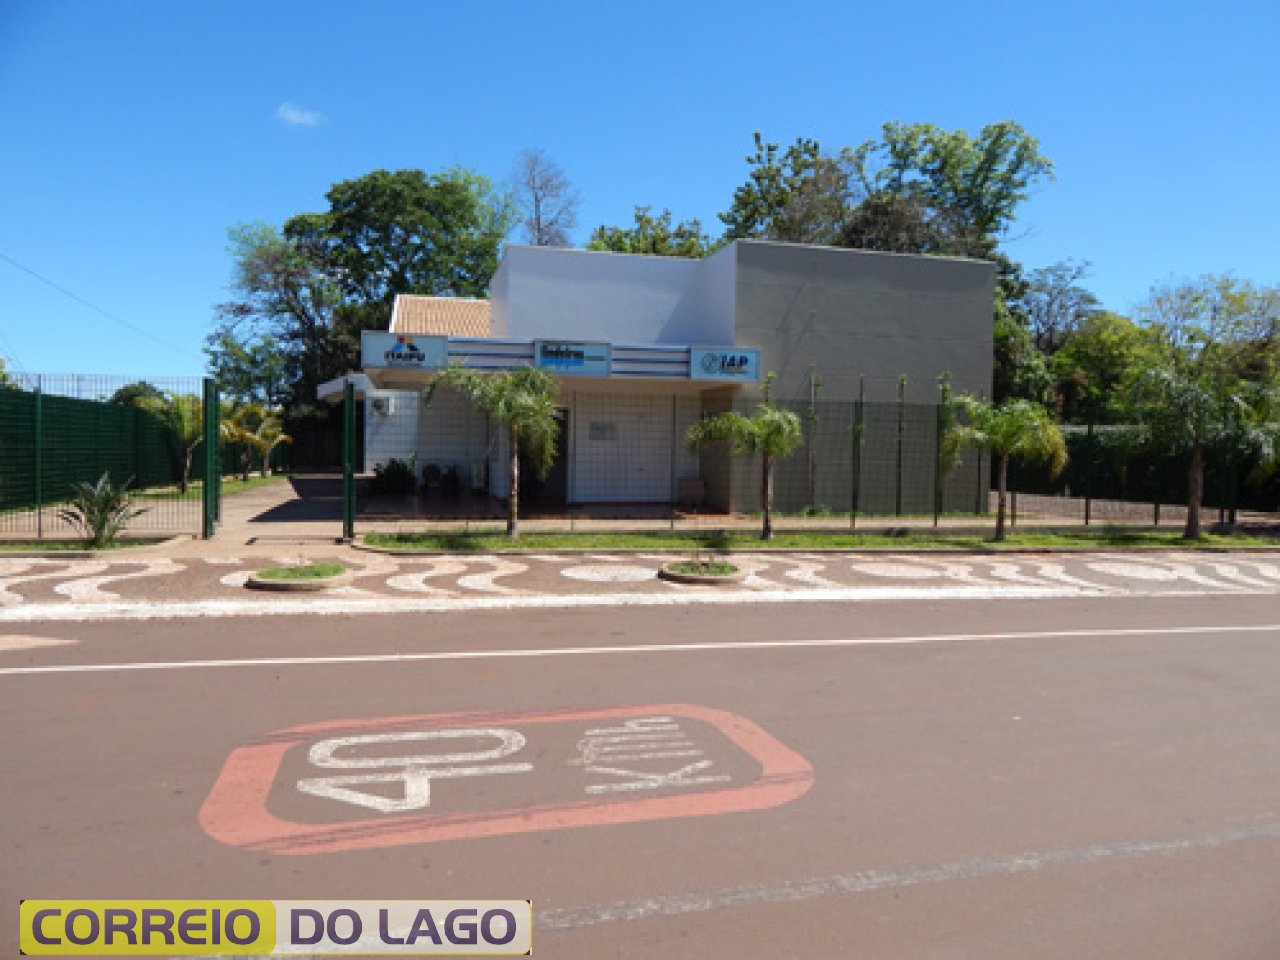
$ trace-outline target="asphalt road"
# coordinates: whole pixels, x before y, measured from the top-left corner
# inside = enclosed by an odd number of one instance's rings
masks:
[[[20,897],[533,898],[537,957],[1270,958],[1280,955],[1280,760],[1280,609],[1273,594],[1011,600],[777,604],[14,624],[2,625],[11,650],[0,654],[0,897],[13,906]],[[17,956],[17,909],[0,910],[0,944]],[[72,641],[45,647],[15,636]]]

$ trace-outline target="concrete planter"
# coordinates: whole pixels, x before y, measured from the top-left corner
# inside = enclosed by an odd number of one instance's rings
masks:
[[[287,579],[266,579],[251,575],[245,583],[246,587],[250,589],[279,592],[316,592],[348,585],[352,582],[353,576],[352,572],[348,570],[334,576],[291,580]]]
[[[662,565],[657,574],[658,578],[675,583],[690,585],[715,585],[740,583],[746,575],[742,570],[735,568],[732,573],[722,574],[681,572],[673,569],[674,566],[690,562],[687,560],[678,560]]]

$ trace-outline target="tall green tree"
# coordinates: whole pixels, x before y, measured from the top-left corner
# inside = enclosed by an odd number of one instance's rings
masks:
[[[240,386],[251,392],[249,363],[254,356],[252,344],[259,344],[258,359],[275,362],[265,344],[273,339],[283,355],[283,382],[288,384],[287,404],[294,415],[314,407],[318,385],[351,369],[358,360],[358,343],[336,330],[335,314],[341,302],[341,290],[315,252],[267,224],[239,224],[229,231],[229,249],[234,261],[233,298],[217,307],[218,325],[208,346],[216,372],[221,364],[235,393]],[[245,364],[229,355],[232,348],[246,350]],[[242,373],[247,382],[236,383]]]
[[[1127,317],[1104,311],[1092,315],[1085,320],[1052,358],[1051,364],[1064,420],[1068,422],[1102,422],[1122,417],[1122,387],[1136,378],[1141,371],[1160,363],[1158,342],[1149,330],[1140,327]]]
[[[557,440],[561,428],[556,402],[557,386],[554,378],[541,369],[527,366],[501,372],[481,372],[452,364],[438,373],[424,395],[427,403],[439,387],[451,388],[461,393],[478,409],[506,426],[508,449],[508,506],[507,535],[512,538],[519,537],[520,454],[526,453],[537,476],[545,477],[553,465]]]
[[[962,393],[954,401],[962,416],[951,428],[950,437],[944,440],[944,448],[971,446],[994,453],[996,457],[997,483],[997,518],[994,539],[1002,542],[1005,538],[1008,489],[1008,467],[1011,460],[1048,463],[1053,475],[1059,473],[1068,461],[1064,436],[1044,406],[1026,400],[1016,399],[996,405]]]
[[[159,388],[144,380],[138,380],[125,385],[117,389],[112,395],[107,402],[114,405],[123,406],[145,407],[148,401],[162,401],[165,395]]]
[[[327,192],[328,211],[296,216],[285,223],[284,233],[323,265],[328,277],[340,288],[344,299],[338,310],[340,325],[349,336],[363,329],[387,329],[395,296],[402,293],[471,297],[483,297],[497,266],[501,244],[518,218],[514,201],[483,176],[459,166],[434,175],[415,169],[393,171],[377,170],[356,179],[339,182]]]
[[[975,137],[962,130],[948,131],[931,124],[885,123],[879,139],[868,141],[846,153],[852,177],[868,198],[884,195],[915,197],[928,204],[947,232],[949,253],[982,258],[989,257],[1016,217],[1018,207],[1037,183],[1053,177],[1053,163],[1040,152],[1039,142],[1015,121],[1003,121],[985,126]]]
[[[1156,286],[1138,309],[1156,345],[1156,358],[1137,371],[1127,384],[1124,397],[1128,412],[1140,423],[1151,448],[1187,456],[1187,514],[1184,537],[1192,540],[1200,535],[1206,457],[1209,450],[1219,446],[1235,464],[1252,454],[1264,463],[1274,463],[1278,429],[1276,425],[1277,331],[1280,326],[1280,296],[1276,291],[1228,276],[1207,275],[1197,279],[1176,281]]]
[[[600,226],[594,230],[586,246],[590,250],[677,257],[700,258],[715,250],[717,245],[703,230],[699,220],[681,221],[674,224],[671,212],[666,209],[656,216],[652,215],[650,206],[638,206],[635,210],[633,227]]]
[[[273,407],[283,404],[289,398],[288,377],[289,359],[280,341],[272,333],[260,332],[243,339],[227,328],[221,328],[207,338],[204,350],[208,359],[210,373],[223,395],[246,402],[255,402]]]
[[[761,501],[763,513],[761,540],[771,540],[773,535],[774,473],[777,460],[790,456],[804,441],[804,430],[800,416],[782,408],[772,401],[770,394],[775,375],[771,373],[765,379],[763,397],[752,415],[748,416],[736,411],[730,411],[706,418],[692,425],[687,432],[687,441],[691,449],[699,451],[716,442],[728,442],[733,455],[761,456]]]
[[[721,214],[726,240],[757,239],[828,245],[839,243],[848,206],[848,176],[835,159],[823,155],[817,140],[800,137],[783,152],[777,143],[766,142],[758,130],[754,135],[754,152],[746,158],[749,167],[748,180],[736,189],[729,210]]]

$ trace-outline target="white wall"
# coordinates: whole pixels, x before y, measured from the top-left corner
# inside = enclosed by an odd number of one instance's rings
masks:
[[[416,391],[368,390],[365,395],[364,413],[365,417],[364,472],[372,472],[375,465],[385,463],[393,458],[406,460],[418,451],[418,439],[421,410],[420,394]],[[375,412],[375,406],[379,401],[390,405],[386,415]]]
[[[509,246],[491,292],[495,300],[504,300],[497,313],[505,320],[505,336],[515,339],[603,340],[616,343],[733,344],[731,250],[724,258],[730,262],[728,279],[723,277],[723,265],[718,257],[706,282],[701,279],[705,260],[617,254],[567,249]],[[724,286],[727,292],[714,292]]]
[[[572,452],[569,496],[570,502],[668,502],[675,498],[675,480],[698,475],[698,457],[687,452],[684,437],[688,428],[701,414],[698,395],[612,394],[578,393],[571,408]]]

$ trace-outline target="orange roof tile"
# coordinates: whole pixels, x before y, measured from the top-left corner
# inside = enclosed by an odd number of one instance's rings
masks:
[[[396,299],[390,328],[393,332],[462,337],[487,337],[491,336],[490,305],[488,300],[416,295],[399,295]]]

